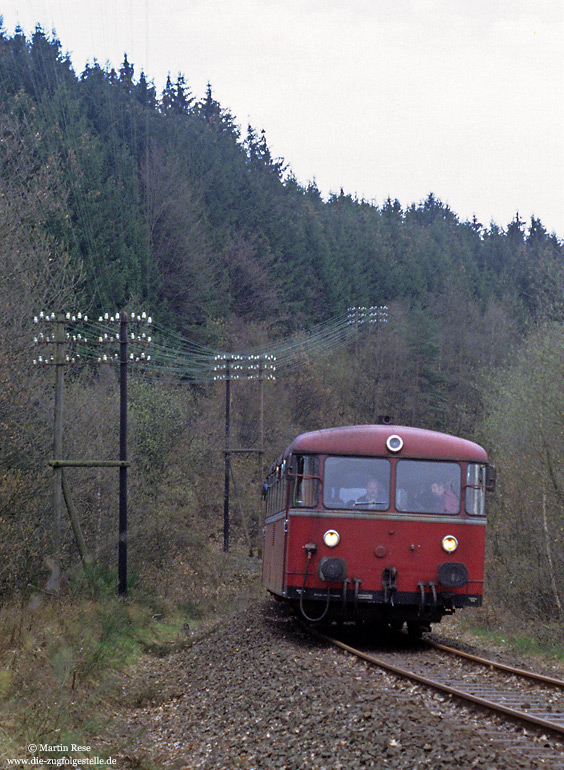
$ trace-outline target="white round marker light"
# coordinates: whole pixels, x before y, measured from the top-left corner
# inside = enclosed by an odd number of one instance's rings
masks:
[[[403,445],[403,441],[401,437],[395,434],[389,436],[386,442],[386,445],[389,451],[396,453],[402,449]]]
[[[328,530],[323,536],[323,541],[328,548],[333,548],[338,545],[340,541],[340,537],[339,533],[335,530]]]
[[[442,547],[444,551],[450,554],[454,552],[458,547],[458,542],[455,536],[448,535],[443,538],[442,543]]]

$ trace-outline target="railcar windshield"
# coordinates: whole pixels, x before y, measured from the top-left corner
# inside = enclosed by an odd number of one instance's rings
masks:
[[[390,500],[390,488],[391,466],[389,460],[377,458],[343,457],[329,457],[325,459],[323,493],[323,503],[326,508],[347,508],[357,510],[385,510],[389,508]]]
[[[404,512],[440,513],[456,513],[460,512],[461,468],[458,463],[437,461],[399,460],[396,469],[396,510]]]

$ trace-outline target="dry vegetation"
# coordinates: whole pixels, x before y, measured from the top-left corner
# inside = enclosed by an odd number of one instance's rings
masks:
[[[238,547],[228,554],[211,544],[201,552],[200,564],[190,566],[180,561],[164,585],[161,581],[156,592],[149,591],[146,586],[132,586],[127,600],[115,597],[115,576],[98,571],[94,576],[95,596],[86,596],[93,591],[78,575],[61,600],[36,592],[19,602],[5,602],[0,612],[0,764],[20,756],[31,758],[25,748],[30,744],[91,746],[91,750],[72,756],[109,757],[117,745],[99,737],[107,733],[108,720],[129,695],[122,693],[125,672],[144,653],[166,655],[189,644],[219,617],[230,613],[259,596],[259,564]],[[65,757],[64,749],[50,751],[38,749],[36,757]]]

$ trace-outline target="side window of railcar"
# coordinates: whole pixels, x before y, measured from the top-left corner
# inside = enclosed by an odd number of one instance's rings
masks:
[[[276,485],[276,473],[270,473],[267,478],[267,488],[266,505],[267,515],[271,515],[276,509],[275,499]]]
[[[319,458],[313,454],[293,457],[292,472],[295,476],[294,485],[293,505],[297,507],[313,507],[317,505],[319,493]]]
[[[266,511],[267,515],[270,515],[272,508],[272,499],[271,478],[269,474],[266,481],[266,490],[265,494],[266,500]]]
[[[391,465],[388,459],[356,457],[338,457],[334,456],[326,458],[324,466],[323,493],[323,503],[326,508],[346,508],[359,511],[366,510],[387,510],[390,502],[390,487]]]
[[[486,466],[481,464],[469,463],[467,467],[466,478],[465,503],[466,512],[471,515],[482,516],[486,516],[485,501],[486,477]]]
[[[461,469],[459,463],[436,461],[406,460],[399,460],[396,469],[396,507],[398,511],[407,512],[438,513],[458,513],[460,509]]]
[[[283,479],[282,466],[278,466],[277,470],[276,485],[276,509],[277,511],[281,510],[284,506],[283,486]]]
[[[266,507],[267,515],[271,515],[280,511],[285,507],[285,491],[286,487],[285,483],[284,464],[282,464],[272,468],[267,478],[267,488]]]

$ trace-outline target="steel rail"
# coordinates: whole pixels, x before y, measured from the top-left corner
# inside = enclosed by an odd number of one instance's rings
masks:
[[[440,650],[484,665],[493,668],[512,674],[518,675],[523,678],[527,678],[535,681],[564,689],[564,680],[562,680],[544,675],[524,669],[517,668],[489,659],[480,657],[442,644],[431,640],[426,639],[422,641],[427,645]]]
[[[363,652],[329,636],[316,632],[320,638],[366,661],[397,675],[446,693],[475,704],[492,711],[502,713],[516,720],[537,726],[559,735],[564,735],[564,725],[544,719],[467,692],[408,670],[404,669],[378,657],[378,656]]]

